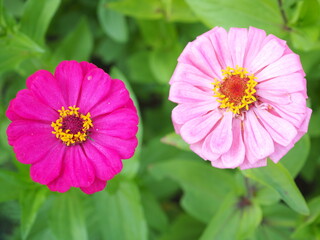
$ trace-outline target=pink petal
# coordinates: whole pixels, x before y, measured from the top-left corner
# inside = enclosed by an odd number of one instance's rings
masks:
[[[118,137],[123,139],[127,139],[131,138],[135,136],[138,130],[138,129],[137,125],[139,120],[137,115],[133,110],[129,109],[119,109],[107,115],[103,115],[102,117],[94,118],[94,130],[98,133],[104,133],[114,137]]]
[[[285,120],[270,113],[266,110],[262,110],[258,108],[254,108],[253,110],[257,115],[259,119],[262,123],[274,141],[283,146],[286,146],[290,144],[293,140],[297,133],[296,129],[292,124]]]
[[[107,148],[114,150],[119,154],[122,159],[127,159],[132,157],[134,153],[137,146],[138,142],[136,137],[129,139],[123,139],[116,137],[110,136],[107,134],[96,132],[94,132],[90,137],[99,144]]]
[[[305,89],[304,77],[302,73],[299,72],[288,75],[274,78],[273,78],[267,81],[261,82],[255,88],[261,91],[271,91],[277,93],[277,94],[282,93],[291,93],[295,92],[304,91]]]
[[[88,194],[92,194],[96,192],[101,191],[105,188],[107,183],[106,181],[102,181],[97,178],[95,180],[90,186],[86,187],[81,187],[81,189],[84,193]]]
[[[216,98],[213,97],[214,93],[215,92],[209,93],[201,90],[197,88],[192,85],[186,83],[174,82],[171,86],[169,96],[169,100],[178,103],[191,103],[203,101],[209,101]]]
[[[194,66],[187,64],[182,63],[178,63],[174,72],[170,80],[170,84],[174,83],[175,82],[183,82],[188,83],[197,87],[203,90],[204,91],[210,91],[212,92],[213,87],[212,82],[213,84],[213,77],[205,75],[198,69]],[[218,78],[220,79],[221,77],[221,72]]]
[[[84,78],[82,83],[82,87],[81,96],[78,102],[78,106],[82,112],[87,113],[93,107],[106,97],[109,91],[110,87],[112,81],[109,75],[105,73],[102,69],[96,68],[87,73]]]
[[[53,75],[49,72],[45,70],[40,70],[30,76],[27,80],[27,86],[32,92],[32,93],[38,100],[56,110],[61,109],[62,106],[66,106],[66,104],[61,93],[61,91],[57,84],[57,82]]]
[[[254,112],[249,110],[246,114],[246,120],[242,123],[244,123],[244,142],[246,147],[252,154],[255,159],[255,161],[258,160],[263,159],[267,157],[274,152],[274,148],[273,141],[269,134],[259,122],[256,115],[255,116]],[[248,160],[252,163],[254,162],[249,160],[252,160],[250,159]]]
[[[278,163],[282,157],[288,153],[290,149],[294,147],[294,144],[292,143],[288,144],[290,145],[284,146],[280,145],[276,143],[274,143],[275,150],[274,153],[273,153],[269,156],[271,160],[275,163]]]
[[[32,165],[30,169],[30,174],[33,181],[40,183],[45,185],[51,182],[55,179],[61,174],[62,164],[64,160],[64,156],[67,149],[66,148],[68,147],[61,145],[63,144],[57,144],[53,146],[52,146],[48,152],[40,160]]]
[[[13,121],[21,119],[21,117],[17,114],[15,112],[13,108],[13,107],[15,100],[16,99],[14,99],[10,101],[8,107],[8,108],[5,114],[6,114],[6,116],[9,120]]]
[[[234,68],[237,65],[242,67],[244,63],[244,59],[246,54],[246,49],[248,38],[248,33],[247,29],[243,28],[230,28],[229,32],[228,33],[228,42],[232,59]]]
[[[107,114],[119,108],[123,107],[127,104],[130,99],[129,93],[125,87],[124,83],[120,80],[116,79],[113,79],[111,85],[110,90],[106,98],[102,101],[95,105],[89,110],[91,114],[91,116],[96,117],[101,116],[99,115]]]
[[[31,135],[24,135],[20,137],[14,141],[14,151],[16,155],[18,161],[25,164],[29,164],[34,163],[41,160],[50,150],[52,148],[56,145],[60,145],[62,144],[51,132],[45,133],[41,133],[39,132],[34,135],[30,134]]]
[[[259,71],[265,67],[279,59],[282,56],[285,49],[283,44],[282,43],[278,41],[278,39],[274,37],[269,40],[260,50],[252,61],[248,67],[252,73],[255,73]],[[259,79],[256,80],[259,81]]]
[[[198,51],[196,47],[194,46],[194,42],[189,42],[181,54],[178,59],[178,62],[181,63],[187,64],[193,66],[198,69],[201,73],[206,75],[212,78],[214,78],[214,73],[212,70],[210,63],[202,54],[202,53]]]
[[[59,87],[67,105],[65,107],[77,105],[77,103],[81,89],[82,82],[83,76],[83,72],[81,66],[78,62],[74,61],[62,61],[57,67],[54,75],[57,81]]]
[[[212,130],[212,135],[210,143],[211,149],[214,153],[221,154],[227,152],[230,148],[232,144],[233,139],[232,132],[232,122],[233,116],[232,112],[225,112],[223,117],[216,127]]]
[[[95,169],[96,177],[97,177],[102,180],[106,181],[111,179],[122,170],[123,165],[119,155],[114,150],[106,148],[92,141],[88,141],[85,146],[84,150],[85,150],[86,155],[90,157],[90,160],[93,165]]]
[[[210,111],[217,108],[219,104],[216,100],[212,99],[213,100],[201,102],[191,103],[180,104],[173,109],[172,114],[172,118],[175,123],[179,124],[183,124],[188,121],[199,116],[206,114]]]
[[[16,98],[11,102],[10,110],[15,112],[15,114],[20,116],[21,118],[35,120],[39,120],[49,122],[51,125],[51,122],[56,120],[58,116],[58,113],[52,109],[35,98],[32,94],[30,90],[24,89],[25,90],[20,90],[17,94]]]
[[[212,111],[205,115],[200,116],[193,119],[185,123],[180,130],[181,137],[189,144],[192,144],[197,142],[201,140],[206,137],[216,123],[216,122],[220,120],[222,116],[220,112],[218,111]]]
[[[232,144],[230,148],[226,153],[222,154],[221,159],[223,163],[224,166],[228,168],[235,168],[242,164],[244,160],[245,156],[245,147],[243,142],[242,129],[241,124],[242,126],[242,121],[238,119],[234,118],[233,121],[232,125],[233,139]]]
[[[205,59],[206,65],[210,68],[210,72],[209,76],[213,78],[221,78],[221,66],[216,57],[214,49],[211,42],[210,38],[206,37],[198,37],[196,41],[193,42],[192,46],[192,50],[193,54],[191,59],[193,62],[199,58],[201,57],[201,58]]]
[[[253,60],[259,52],[261,48],[266,37],[266,34],[264,30],[259,29],[252,27],[250,27],[248,33],[248,39],[246,56],[244,60],[244,67],[250,70],[249,67]]]
[[[288,104],[292,103],[290,94],[289,94],[285,92],[278,92],[263,90],[257,89],[257,95],[263,99],[259,99],[263,101],[264,102],[266,102],[271,103],[269,102],[280,104]]]
[[[214,167],[224,169],[229,167],[225,166],[223,162],[219,159],[218,160],[212,161],[211,160],[211,165]]]
[[[253,168],[255,168],[267,166],[267,158],[259,160],[258,160],[253,163],[251,162],[246,159],[244,161],[242,165],[240,165],[240,169],[243,170]]]
[[[212,32],[209,36],[207,35],[210,39],[213,46],[219,63],[220,63],[221,69],[225,69],[228,66],[233,66],[233,64],[231,54],[229,49],[228,40],[228,35],[227,31],[223,28],[219,27],[215,27]]]
[[[278,60],[277,61],[272,63],[266,67],[260,72],[255,76],[258,78],[258,81],[261,81],[277,77],[282,76],[288,75],[296,72],[303,71],[300,60],[299,56],[296,54],[288,54],[283,56]]]

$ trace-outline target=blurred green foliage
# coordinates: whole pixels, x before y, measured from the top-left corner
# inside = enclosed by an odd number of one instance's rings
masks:
[[[314,0],[87,0],[0,0],[0,194],[0,239],[7,240],[145,240],[210,240],[255,240],[320,239],[320,177],[317,173],[320,169],[319,147],[320,143],[320,0]],[[214,169],[194,154],[173,130],[170,118],[171,111],[174,105],[167,100],[169,87],[168,82],[176,64],[176,60],[185,45],[199,35],[217,25],[224,27],[257,27],[286,40],[291,48],[300,55],[307,76],[309,104],[313,111],[308,135],[304,136],[279,164],[269,163],[268,167],[243,171]],[[134,157],[125,161],[124,171],[108,183],[106,190],[89,196],[75,189],[63,194],[50,192],[47,188],[31,181],[29,175],[29,167],[16,161],[11,148],[7,143],[5,131],[9,123],[4,114],[10,100],[15,97],[18,90],[25,88],[25,79],[36,70],[45,69],[52,71],[60,61],[69,59],[91,61],[111,74],[112,78],[120,78],[126,82],[136,103],[140,107],[141,119],[139,137],[140,144]]]

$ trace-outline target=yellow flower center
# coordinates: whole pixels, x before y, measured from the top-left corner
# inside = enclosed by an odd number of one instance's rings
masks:
[[[249,109],[249,105],[257,100],[255,96],[256,91],[255,87],[257,84],[256,78],[253,74],[249,75],[246,69],[238,66],[235,68],[228,67],[221,72],[224,78],[220,81],[216,79],[213,83],[214,87],[213,90],[215,94],[214,97],[218,97],[217,102],[221,103],[220,108],[225,108],[230,111],[236,114],[240,114],[240,111]]]
[[[78,112],[80,108],[73,106],[69,106],[67,110],[63,107],[59,111],[60,117],[54,122],[50,125],[55,129],[52,132],[55,136],[68,146],[83,142],[87,140],[88,135],[89,131],[93,126],[90,113],[86,113],[88,114],[84,115]]]

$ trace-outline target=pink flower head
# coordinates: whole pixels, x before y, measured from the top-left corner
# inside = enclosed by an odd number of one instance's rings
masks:
[[[7,130],[9,144],[13,146],[17,159],[24,164],[31,164],[31,177],[34,181],[48,186],[51,191],[65,192],[72,187],[80,188],[83,192],[90,194],[104,189],[107,181],[111,179],[122,170],[122,159],[127,159],[133,156],[137,143],[136,135],[137,131],[138,118],[136,109],[123,82],[117,79],[113,79],[101,69],[87,62],[63,61],[57,66],[54,75],[45,70],[39,70],[27,79],[27,89],[21,90],[11,102],[6,113],[7,117],[12,121]]]
[[[178,64],[170,81],[171,86],[169,99],[178,104],[173,110],[172,118],[175,129],[190,146],[193,151],[206,160],[210,160],[212,165],[219,168],[233,168],[238,167],[242,169],[266,166],[268,157],[276,163],[288,152],[307,130],[312,109],[306,108],[306,84],[305,75],[298,55],[292,52],[284,41],[272,35],[266,35],[265,31],[251,27],[249,29],[231,28],[228,32],[220,27],[215,27],[187,45],[178,59]]]

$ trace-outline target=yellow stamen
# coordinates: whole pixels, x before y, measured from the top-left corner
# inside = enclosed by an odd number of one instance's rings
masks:
[[[83,142],[87,140],[88,134],[88,130],[94,126],[92,122],[90,112],[85,115],[82,114],[78,111],[80,108],[73,106],[69,106],[67,110],[63,107],[58,111],[60,116],[56,121],[51,124],[54,130],[52,132],[55,136],[68,146]],[[82,123],[82,126],[74,125],[76,126],[72,130],[65,128],[68,127],[65,122],[68,122],[68,118],[73,117],[70,124],[72,128],[73,121],[76,121],[76,124]],[[77,132],[71,132],[77,129]]]
[[[249,75],[247,69],[237,66],[234,68],[228,67],[222,70],[222,74],[224,78],[220,81],[215,78],[213,84],[214,97],[216,97],[218,102],[222,104],[218,107],[227,109],[227,111],[231,111],[236,114],[240,114],[242,109],[249,110],[249,105],[257,100],[255,95],[256,91],[255,87],[257,84],[256,78],[253,74]]]

